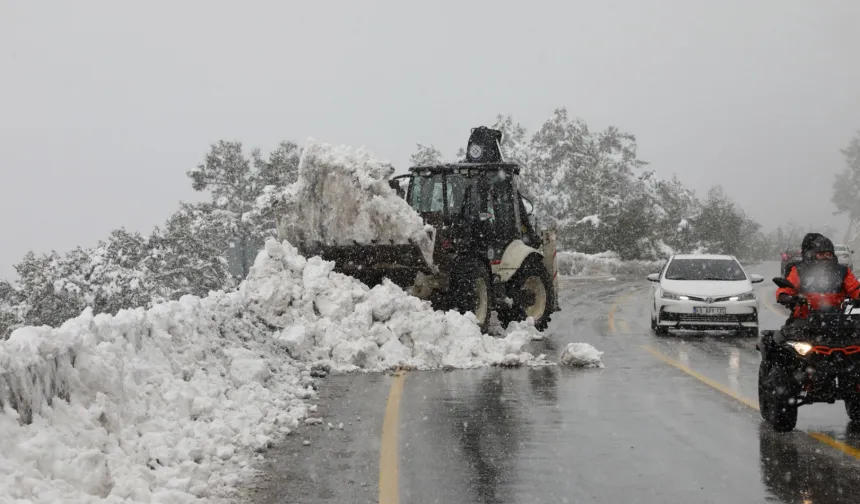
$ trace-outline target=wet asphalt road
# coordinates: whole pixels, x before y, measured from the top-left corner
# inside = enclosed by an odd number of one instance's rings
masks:
[[[382,428],[393,376],[375,374],[328,377],[320,382],[320,414],[336,427],[304,427],[268,453],[263,476],[249,490],[249,501],[261,503],[382,503],[392,491],[402,503],[853,503],[860,503],[860,433],[851,432],[843,404],[802,406],[796,432],[776,434],[761,420],[755,407],[758,358],[753,339],[724,334],[675,333],[659,338],[649,330],[649,282],[638,278],[562,280],[561,312],[555,314],[544,341],[534,343],[533,352],[555,357],[568,342],[585,341],[604,351],[605,369],[532,368],[406,373],[395,428]],[[757,288],[761,304],[760,322],[763,328],[777,328],[785,316],[773,304],[773,286],[767,281]],[[380,449],[392,445],[392,430],[396,430],[397,463],[380,462]],[[769,278],[778,273],[778,264],[767,263],[749,268]],[[380,467],[388,475],[380,485]]]

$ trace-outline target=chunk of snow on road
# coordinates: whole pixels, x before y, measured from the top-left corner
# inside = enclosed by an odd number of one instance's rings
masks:
[[[568,344],[560,356],[560,360],[563,365],[579,367],[596,367],[603,368],[604,366],[601,360],[603,352],[598,350],[590,344],[577,342]]]
[[[0,496],[30,502],[172,502],[207,502],[235,496],[235,488],[251,475],[252,458],[305,421],[311,408],[304,402],[315,397],[312,374],[321,370],[378,371],[401,365],[420,369],[547,363],[525,351],[534,334],[527,324],[512,325],[502,338],[480,334],[472,315],[437,311],[388,281],[371,289],[350,277],[332,272],[333,264],[316,257],[305,259],[291,244],[269,240],[237,292],[216,292],[205,298],[188,296],[147,309],[122,310],[114,316],[87,311],[58,328],[20,327],[0,348]]]
[[[327,245],[340,245],[353,243],[370,244],[372,239],[401,244],[414,243],[418,245],[428,263],[432,265],[432,241],[428,233],[433,230],[387,183],[395,171],[392,165],[376,158],[366,150],[328,144],[309,139],[304,147],[299,164],[297,181],[288,187],[278,200],[268,196],[262,197],[260,204],[276,207],[279,236],[296,245],[319,243]]]
[[[583,218],[577,221],[576,224],[581,224],[588,223],[595,227],[600,226],[601,222],[598,215],[590,215]]]

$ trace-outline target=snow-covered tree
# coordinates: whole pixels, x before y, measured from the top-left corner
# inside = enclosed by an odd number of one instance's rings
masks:
[[[530,140],[524,127],[519,123],[514,121],[511,115],[505,116],[499,113],[492,128],[502,131],[503,135],[503,140],[501,144],[502,155],[506,161],[519,163],[526,166],[528,165],[530,158]]]
[[[284,187],[296,180],[300,154],[300,150],[295,143],[283,142],[264,160],[258,148],[252,152],[251,159],[245,156],[241,141],[221,141],[212,145],[204,161],[194,169],[187,172],[192,181],[193,188],[198,191],[208,191],[212,194],[211,208],[227,212],[221,218],[233,218],[232,223],[228,227],[234,233],[226,243],[223,251],[228,257],[232,272],[241,279],[247,275],[256,254],[263,245],[267,236],[274,236],[274,216],[262,215],[255,211],[255,203],[268,187]]]
[[[235,214],[210,203],[193,204],[181,203],[180,209],[169,218],[163,229],[156,228],[152,236],[147,262],[160,296],[167,299],[176,299],[186,294],[205,296],[209,291],[225,289],[233,286],[234,282],[229,274],[224,251],[230,248],[234,236],[238,234],[239,221]]]
[[[263,158],[260,149],[256,148],[252,152],[253,165],[259,175],[259,189],[256,193],[258,196],[265,186],[284,187],[296,181],[298,172],[298,167],[301,155],[301,148],[294,142],[283,141],[269,155],[268,159]]]
[[[700,205],[693,191],[686,187],[674,176],[671,180],[656,180],[653,186],[654,196],[659,206],[658,220],[655,224],[655,237],[665,245],[668,251],[676,251],[682,253],[695,251],[696,245],[695,231],[690,223],[699,215]]]
[[[536,196],[535,206],[539,219],[558,226],[560,243],[566,248],[577,248],[577,243],[590,242],[596,247],[613,245],[628,248],[629,244],[638,242],[641,236],[634,236],[640,216],[634,215],[630,209],[648,199],[636,170],[647,164],[637,158],[635,137],[612,126],[599,133],[592,133],[583,119],[569,119],[566,109],[556,109],[552,116],[532,138],[529,163],[523,174],[524,182]],[[582,226],[582,219],[595,215],[601,220],[603,240],[596,240],[588,236],[594,229]],[[621,222],[634,227],[628,230],[625,225],[622,230],[617,227]],[[614,237],[605,236],[605,232],[614,232]],[[637,247],[630,248],[630,254]]]
[[[707,197],[702,203],[702,210],[700,214],[693,222],[699,239],[708,251],[715,253],[730,254],[739,254],[743,252],[744,242],[752,228],[757,226],[745,214],[726,194],[721,186],[716,186],[709,191]]]
[[[427,145],[418,143],[416,152],[410,156],[410,166],[421,166],[439,164],[443,163],[443,157],[441,152],[437,148],[432,145]]]
[[[845,168],[834,178],[833,191],[832,201],[836,207],[838,212],[847,214],[852,221],[860,220],[860,131],[858,131],[849,143],[847,147],[841,150],[845,158]]]
[[[13,330],[24,323],[23,315],[21,312],[23,298],[20,291],[16,287],[6,280],[0,280],[0,339],[7,339]]]

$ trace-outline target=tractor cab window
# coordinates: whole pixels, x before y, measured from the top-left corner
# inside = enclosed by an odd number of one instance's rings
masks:
[[[516,236],[518,230],[517,221],[517,215],[515,205],[518,203],[515,201],[510,178],[500,172],[491,178],[489,186],[489,197],[492,207],[492,213],[495,220],[495,225],[496,233],[499,238],[512,238]]]
[[[447,198],[448,206],[447,211],[448,215],[477,216],[480,202],[478,198],[477,179],[472,177],[467,177],[457,174],[450,174],[446,176],[447,182]]]
[[[442,174],[436,174],[428,176],[415,176],[412,180],[412,189],[410,201],[410,205],[415,211],[420,213],[441,212],[444,210],[443,199],[443,188],[444,178]]]

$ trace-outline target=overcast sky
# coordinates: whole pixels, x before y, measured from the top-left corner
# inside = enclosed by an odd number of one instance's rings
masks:
[[[701,195],[718,183],[767,228],[788,220],[844,226],[844,219],[833,218],[830,197],[833,175],[844,166],[840,150],[860,126],[860,0],[686,0],[429,2],[337,0],[324,2],[248,1],[53,1],[31,2],[0,0],[0,201],[4,245],[0,251],[0,277],[14,276],[13,266],[28,249],[40,252],[92,245],[117,226],[147,232],[170,216],[180,199],[199,200],[184,172],[201,161],[211,142],[233,138],[268,151],[284,138],[302,143],[306,138],[364,146],[403,167],[418,142],[434,144],[449,156],[466,143],[470,127],[491,122],[497,113],[510,113],[532,132],[562,105],[597,129],[612,124],[637,135],[640,154],[662,176],[677,175]]]

